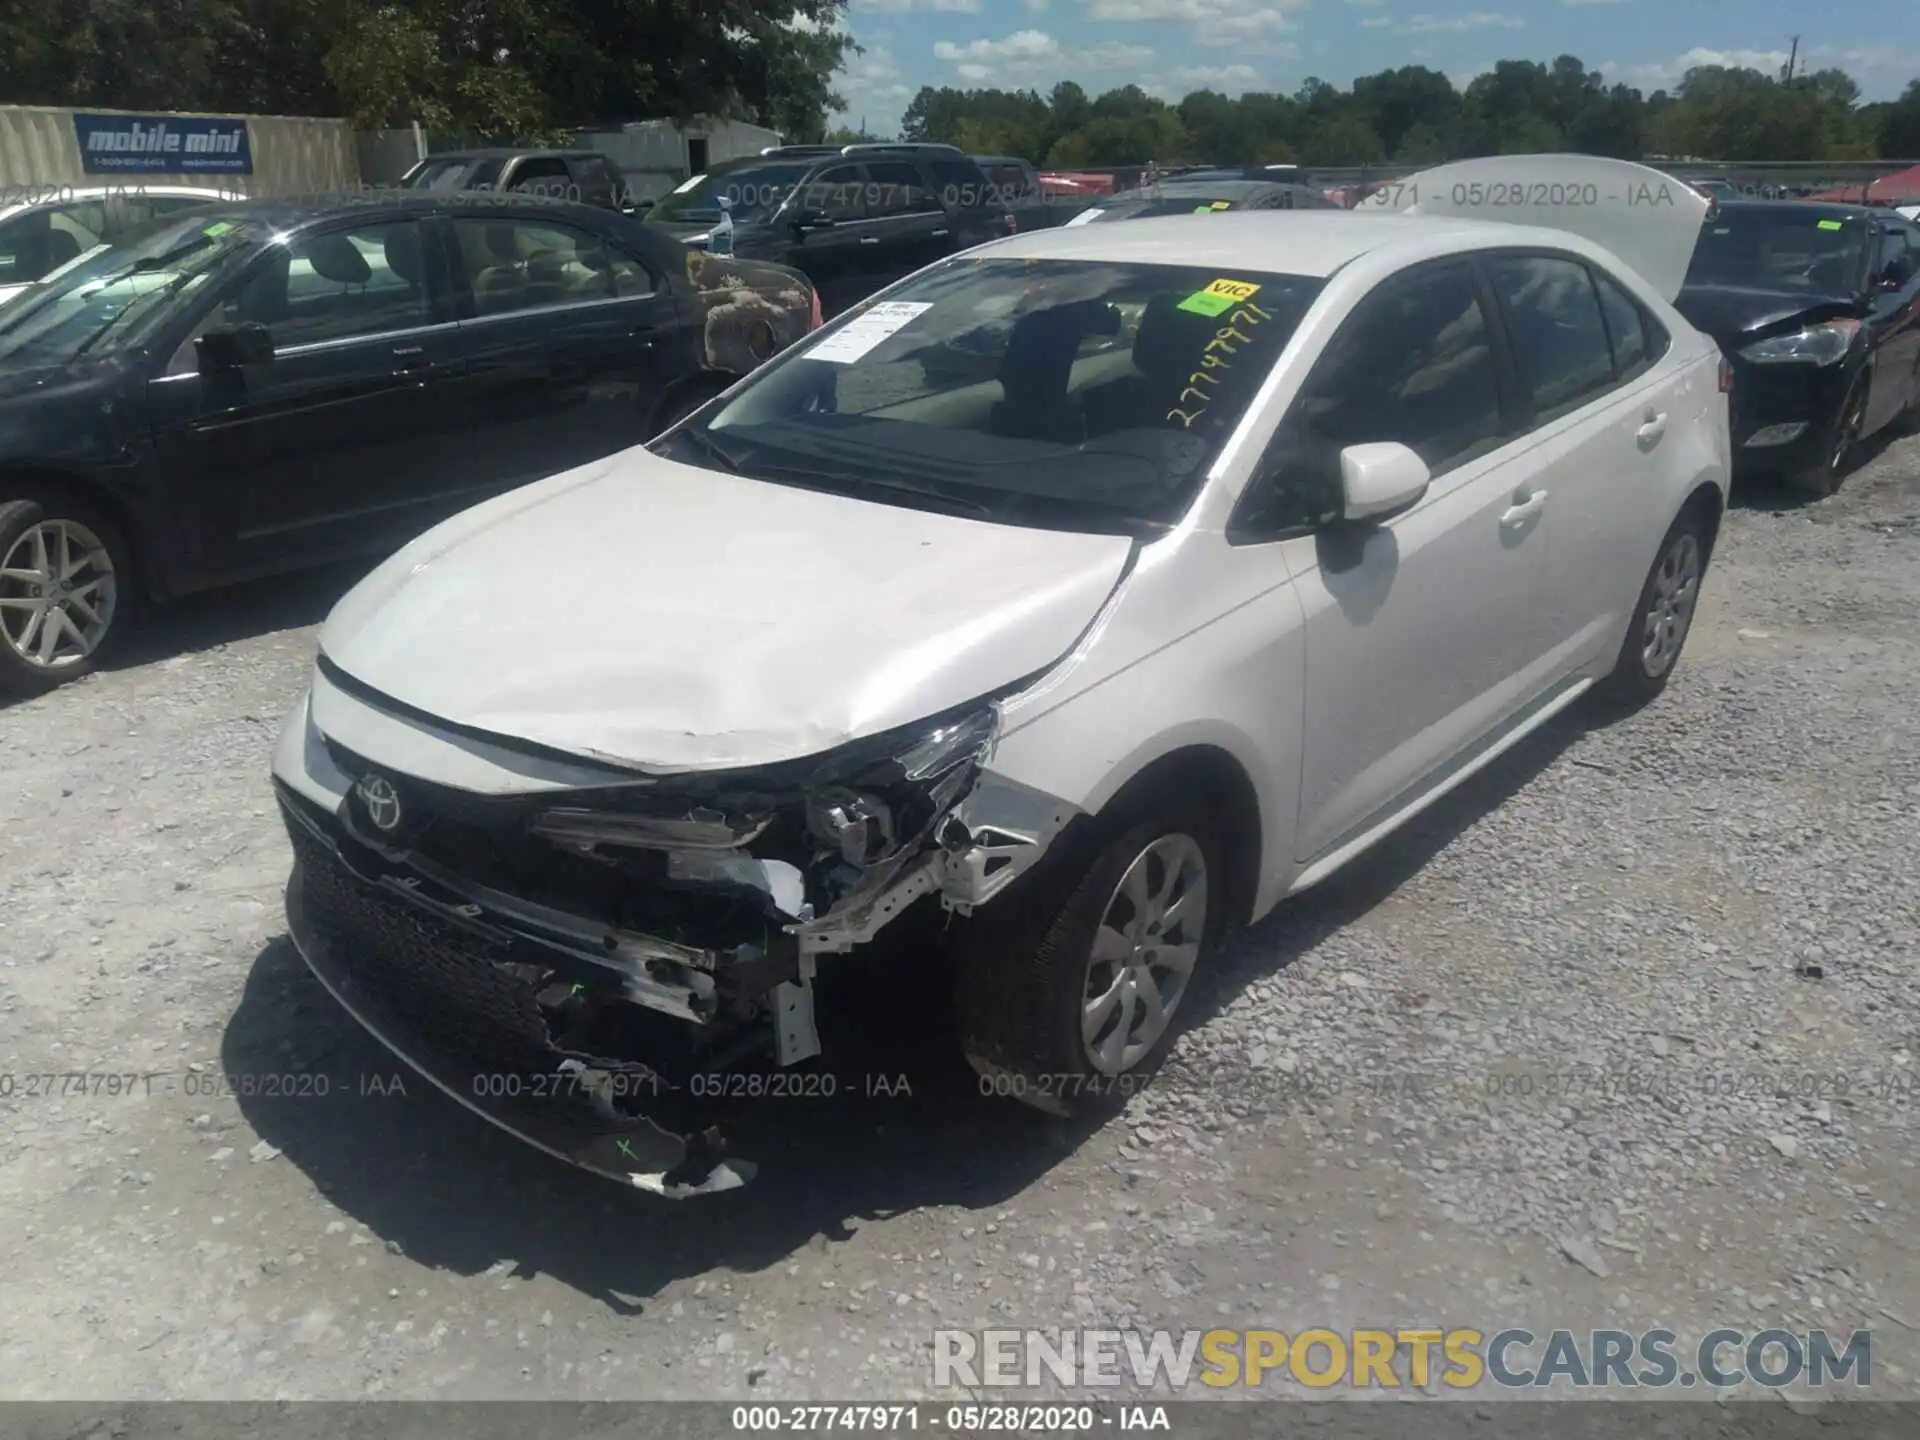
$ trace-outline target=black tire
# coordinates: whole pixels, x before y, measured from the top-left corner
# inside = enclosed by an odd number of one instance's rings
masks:
[[[1596,687],[1603,702],[1625,709],[1637,708],[1661,694],[1676,667],[1695,614],[1709,559],[1708,521],[1702,511],[1690,505],[1674,522],[1662,540],[1654,562],[1641,588],[1615,667]],[[1677,585],[1687,585],[1686,603],[1675,628],[1670,596]],[[1662,613],[1667,633],[1663,644],[1655,648],[1652,634],[1656,613]]]
[[[135,582],[129,554],[117,528],[94,508],[55,492],[0,501],[0,691],[40,693],[90,674],[130,628]],[[103,615],[106,624],[85,654],[74,654],[71,642],[61,645],[49,661],[38,658],[46,631],[44,616],[32,631],[25,628],[33,614],[21,602],[46,597],[35,582],[5,578],[20,569],[20,548],[33,531],[52,522],[64,522],[72,536],[89,536],[98,543],[96,557],[67,583],[63,612],[91,631],[86,614]],[[85,601],[98,599],[99,588],[88,583],[105,573],[109,602],[104,606],[85,606]],[[86,608],[74,609],[76,599]]]
[[[1787,481],[1793,489],[1817,498],[1831,497],[1840,490],[1855,458],[1869,398],[1869,379],[1863,372],[1851,382],[1841,406],[1824,434],[1818,456],[1788,472]]]
[[[1054,1116],[1078,1116],[1112,1109],[1143,1089],[1177,1032],[1180,1005],[1192,991],[1192,982],[1221,935],[1229,892],[1217,826],[1197,797],[1163,790],[1106,821],[1046,867],[975,913],[959,941],[957,999],[963,1049],[987,1094],[1017,1099]],[[1208,904],[1194,939],[1194,960],[1167,1010],[1169,1021],[1144,1052],[1118,1072],[1097,1067],[1081,1032],[1095,938],[1128,868],[1150,847],[1179,837],[1190,841],[1203,867]],[[1131,1019],[1134,1013],[1124,1000],[1118,1008]]]

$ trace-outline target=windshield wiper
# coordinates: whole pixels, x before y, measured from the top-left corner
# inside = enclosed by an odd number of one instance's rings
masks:
[[[903,496],[957,513],[993,520],[998,518],[995,507],[985,502],[937,489],[853,472],[816,470],[780,462],[755,459],[755,473],[764,471],[769,478],[784,478],[805,484],[805,488],[825,490],[831,493],[847,495],[851,492],[874,491]]]
[[[713,438],[705,429],[695,427],[680,431],[670,439],[669,445],[676,441],[686,441],[729,473],[741,474],[740,460]]]

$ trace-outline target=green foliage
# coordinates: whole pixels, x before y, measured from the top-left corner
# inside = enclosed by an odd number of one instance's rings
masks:
[[[1779,76],[1719,67],[1691,71],[1673,94],[1609,84],[1576,56],[1559,56],[1550,63],[1502,60],[1460,92],[1444,74],[1419,65],[1359,77],[1346,91],[1314,76],[1290,96],[1253,92],[1234,97],[1203,89],[1171,105],[1130,86],[1091,99],[1070,81],[1049,93],[923,87],[902,121],[904,138],[956,144],[975,153],[1010,153],[1061,168],[1197,161],[1221,164],[1296,162],[1325,168],[1384,163],[1423,165],[1472,156],[1571,151],[1635,160],[1652,153],[1734,161],[1920,158],[1920,79],[1896,103],[1861,106],[1858,85],[1841,70],[1823,70],[1786,82]]]
[[[534,141],[601,123],[644,118],[708,115],[766,124],[796,139],[818,138],[843,100],[832,88],[833,76],[858,47],[837,28],[846,0],[86,0],[12,0],[0,9],[0,103],[346,115],[364,127],[420,122],[436,133]]]

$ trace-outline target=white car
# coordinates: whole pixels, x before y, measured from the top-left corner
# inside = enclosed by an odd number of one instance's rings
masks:
[[[192,209],[217,205],[238,198],[234,193],[210,188],[135,184],[96,187],[49,186],[19,202],[0,207],[0,305],[56,271],[150,220]]]
[[[753,1167],[728,1155],[701,1097],[736,1091],[699,1078],[766,1052],[782,1067],[818,1054],[813,979],[844,952],[906,933],[901,916],[946,908],[966,1053],[988,1088],[1058,1112],[1100,1103],[1144,1080],[1211,945],[1342,866],[1592,689],[1643,702],[1666,685],[1684,642],[1725,503],[1730,464],[1725,366],[1669,303],[1674,254],[1706,208],[1695,198],[1620,232],[1640,267],[1570,231],[1445,217],[1306,211],[1180,217],[1020,234],[932,265],[816,333],[647,446],[497,498],[425,534],[356,586],[326,622],[311,690],[290,715],[273,766],[297,860],[287,893],[291,935],[320,981],[382,1041],[461,1101],[555,1155],[673,1197],[738,1185]],[[915,359],[1011,314],[997,375],[930,378]],[[1445,210],[1453,166],[1420,204]]]

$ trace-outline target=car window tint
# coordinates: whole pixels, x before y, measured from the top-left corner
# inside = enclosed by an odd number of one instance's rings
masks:
[[[607,161],[598,155],[573,157],[571,164],[574,172],[583,187],[601,192],[616,190],[619,182]]]
[[[929,162],[943,204],[965,208],[991,204],[996,196],[985,175],[978,165],[967,159],[936,157]]]
[[[1025,171],[1020,166],[1004,165],[994,167],[990,175],[991,182],[996,188],[1000,199],[1006,203],[1014,203],[1029,198]]]
[[[1279,428],[1234,520],[1235,532],[1258,535],[1327,523],[1343,510],[1339,455],[1348,445],[1396,441],[1412,448],[1437,476],[1497,447],[1505,435],[1491,335],[1472,267],[1458,262],[1426,267],[1383,283],[1354,309],[1321,356]]]
[[[559,157],[538,157],[524,160],[513,169],[508,189],[512,191],[528,193],[558,199],[580,199],[581,187],[568,169],[566,161]]]
[[[842,165],[821,170],[801,187],[801,204],[804,208],[821,212],[829,219],[839,223],[858,221],[868,216],[865,173],[859,165]]]
[[[1651,362],[1648,320],[1642,309],[1619,285],[1603,275],[1596,273],[1594,279],[1616,367],[1622,379],[1642,372]]]
[[[586,301],[633,297],[652,293],[652,276],[632,258],[612,249],[590,232],[544,219],[496,219],[466,218],[453,221],[457,244],[477,314],[488,315],[547,308]]]
[[[301,236],[274,248],[253,265],[240,287],[222,306],[222,320],[228,324],[252,322],[267,326],[278,349],[326,341],[376,335],[432,323],[430,303],[423,277],[420,230],[414,222],[368,224]]]
[[[939,210],[938,202],[917,167],[906,161],[870,162],[867,166],[868,183],[867,200],[870,217],[877,218],[898,215],[922,214]]]
[[[1613,385],[1612,351],[1593,282],[1587,267],[1575,261],[1548,257],[1508,257],[1491,258],[1489,269],[1508,318],[1518,375],[1530,393],[1538,418],[1552,418]]]

